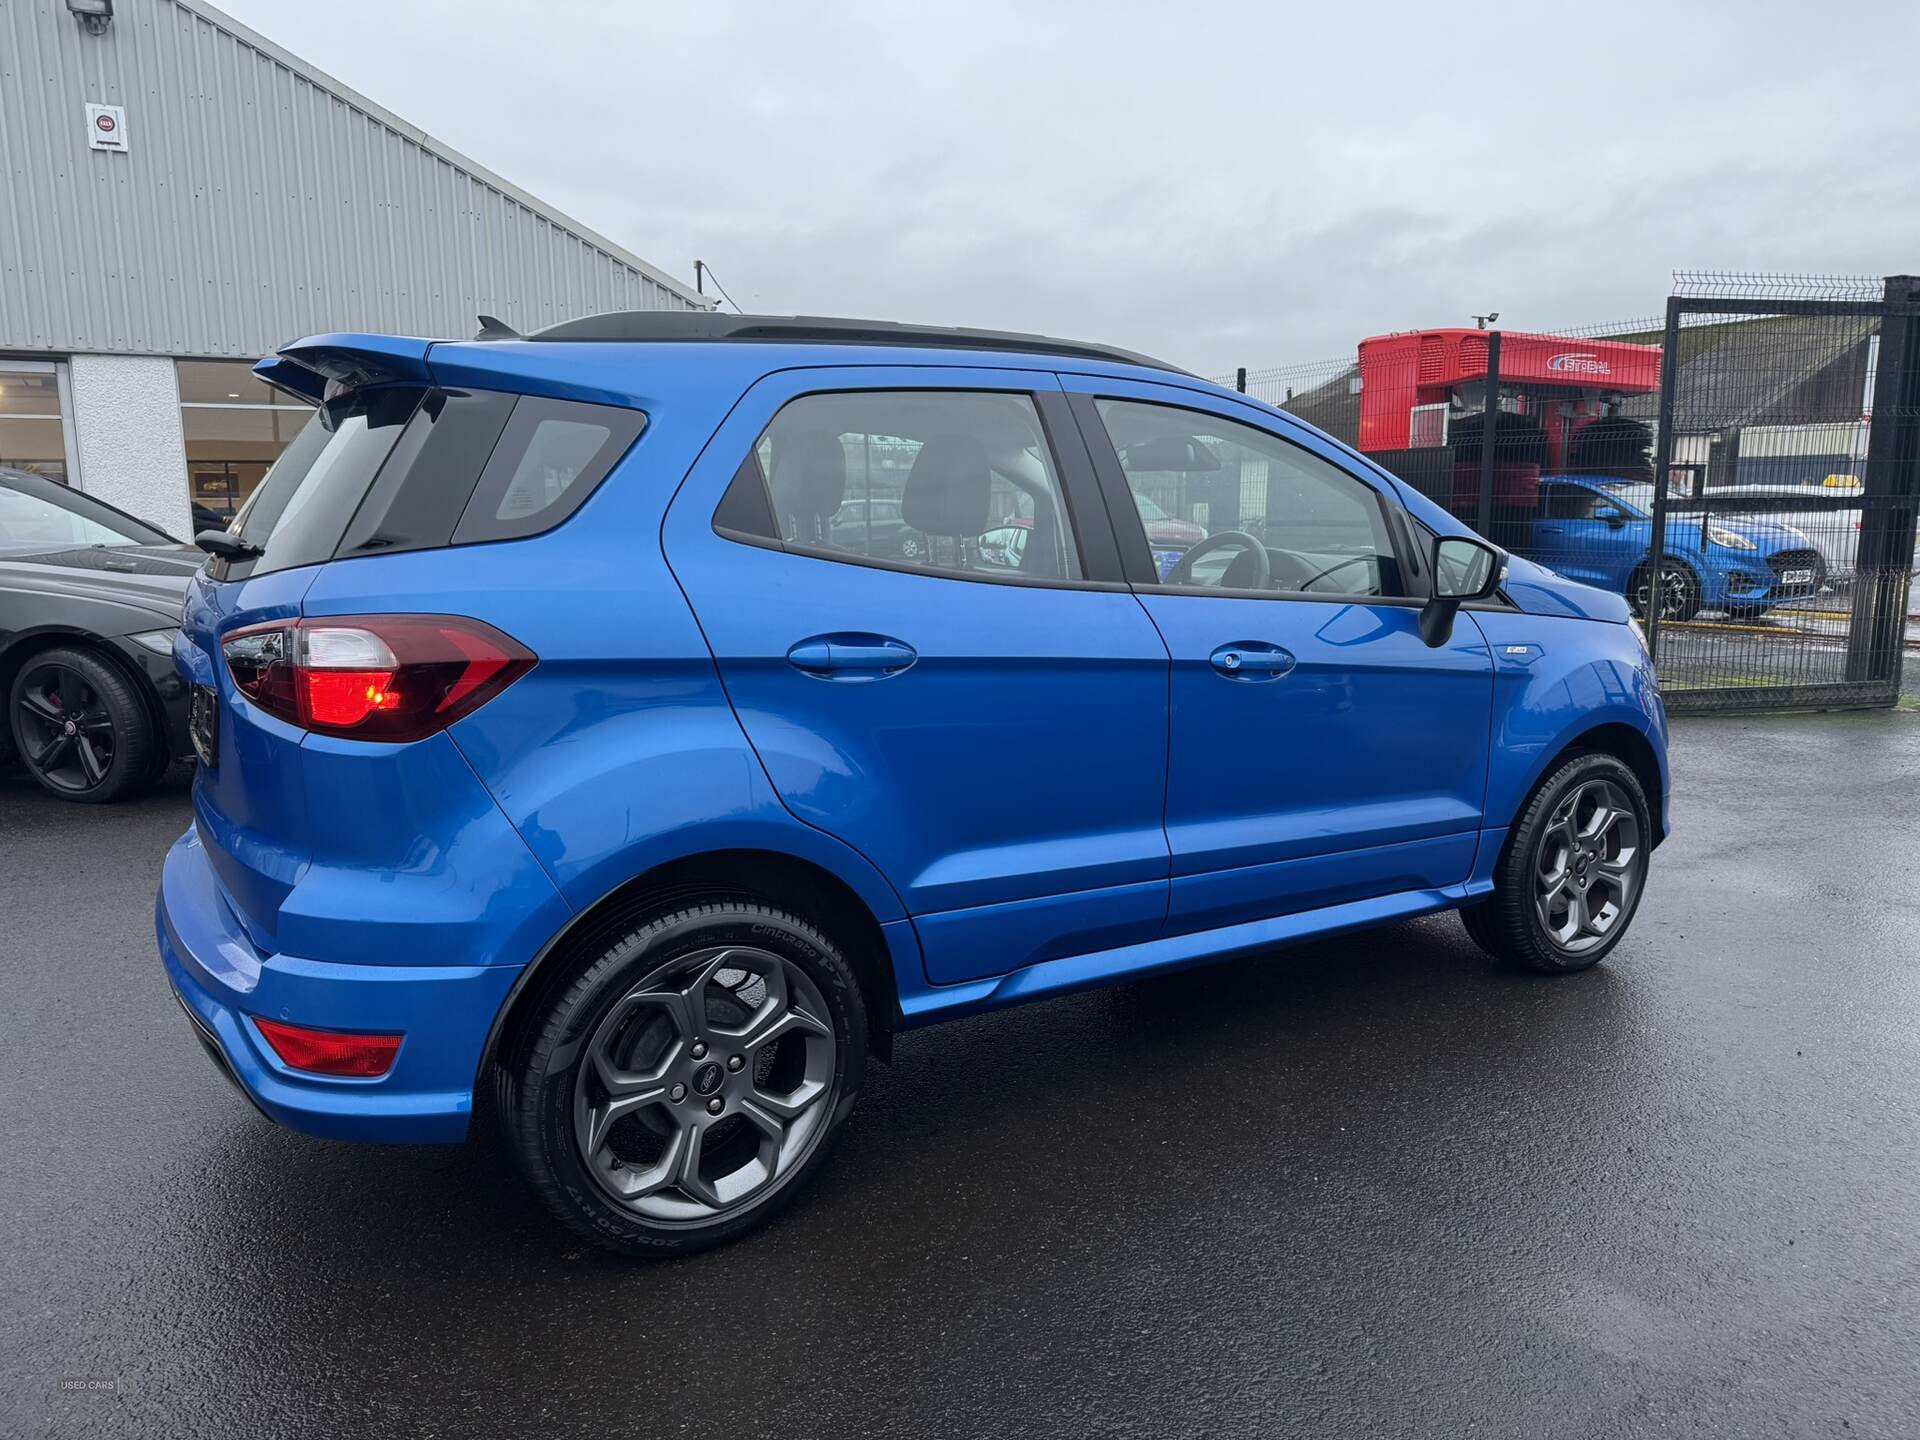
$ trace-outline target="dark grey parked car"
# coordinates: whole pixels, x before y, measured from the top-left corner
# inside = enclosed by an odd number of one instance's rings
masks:
[[[174,759],[190,757],[187,688],[174,669],[172,644],[186,587],[205,555],[141,520],[43,477],[0,467],[0,693],[7,701],[7,724],[0,728],[0,761],[13,754],[41,786],[66,800],[102,802],[125,798],[148,787]]]

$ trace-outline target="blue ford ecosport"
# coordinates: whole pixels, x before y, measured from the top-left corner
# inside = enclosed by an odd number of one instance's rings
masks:
[[[156,928],[169,979],[212,1058],[272,1120],[329,1137],[456,1142],[487,1093],[517,1164],[555,1212],[584,1236],[628,1254],[675,1254],[722,1241],[763,1220],[815,1166],[894,1030],[1399,917],[1455,907],[1490,953],[1548,973],[1585,969],[1621,939],[1666,826],[1665,717],[1653,671],[1623,599],[1506,558],[1367,460],[1281,412],[1127,352],[1026,336],[794,319],[626,313],[463,343],[334,334],[289,345],[259,373],[319,408],[228,530],[200,537],[211,558],[187,598],[175,657],[192,686],[195,822],[165,861]]]

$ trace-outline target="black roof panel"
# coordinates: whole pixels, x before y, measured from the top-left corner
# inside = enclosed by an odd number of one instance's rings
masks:
[[[1024,333],[815,316],[726,315],[715,312],[663,311],[623,311],[565,321],[525,337],[537,341],[639,341],[795,343],[900,346],[1035,353],[1140,366],[1181,374],[1189,373],[1162,361],[1115,347]]]

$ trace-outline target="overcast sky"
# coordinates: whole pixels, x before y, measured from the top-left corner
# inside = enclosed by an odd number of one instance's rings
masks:
[[[1126,344],[1209,373],[1346,356],[1366,333],[1460,322],[1491,307],[1512,326],[1585,324],[1658,314],[1675,268],[1879,274],[1920,270],[1920,4],[1890,3],[1411,3],[1383,0],[1361,5],[1057,3],[642,3],[638,0],[219,0],[230,13],[468,155],[680,278],[704,259],[742,308],[1028,329]]]

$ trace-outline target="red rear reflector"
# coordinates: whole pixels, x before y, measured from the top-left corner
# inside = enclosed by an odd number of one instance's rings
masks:
[[[283,1062],[295,1070],[338,1077],[373,1078],[385,1075],[391,1068],[403,1036],[356,1034],[308,1028],[254,1017],[254,1024]]]
[[[480,621],[462,617],[427,615],[363,615],[291,620],[234,631],[222,641],[228,667],[238,689],[263,710],[301,728],[358,739],[393,742],[415,741],[447,727],[499,694],[533,666],[537,657],[514,640]]]

